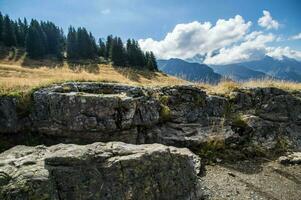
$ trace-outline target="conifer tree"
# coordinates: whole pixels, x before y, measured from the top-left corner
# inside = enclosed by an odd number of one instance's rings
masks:
[[[110,53],[112,46],[113,40],[113,36],[111,35],[110,34],[107,38],[106,42],[106,46],[105,57],[107,59],[109,59],[110,55]]]
[[[72,59],[76,59],[78,57],[78,53],[77,49],[78,51],[77,38],[77,33],[75,29],[71,26],[70,26],[68,31],[67,40],[67,47],[66,45],[67,52],[67,58]]]
[[[41,27],[46,36],[46,53],[49,54],[54,55],[58,57],[62,57],[63,45],[62,43],[64,39],[63,33],[60,29],[60,28],[55,25],[54,23],[50,22],[41,22]]]
[[[153,52],[151,50],[150,55],[150,59],[152,63],[153,67],[152,65],[152,70],[154,71],[158,71],[158,67],[157,63],[156,58]]]
[[[26,50],[30,58],[40,58],[44,56],[47,52],[46,45],[46,36],[41,27],[38,21],[34,20],[32,20],[30,25],[26,39]]]
[[[114,65],[119,66],[126,66],[126,56],[124,47],[121,38],[117,37],[115,37],[112,41],[110,52],[110,56],[109,56]]]
[[[0,11],[0,45],[3,40],[3,31],[4,21],[2,13]]]
[[[16,46],[17,42],[16,40],[16,36],[14,28],[14,22],[11,20],[10,19],[8,15],[7,14],[4,18],[3,35],[3,41],[5,45],[10,47],[12,46]]]
[[[98,46],[99,44],[98,55],[101,57],[106,57],[106,48],[105,43],[101,40],[103,39],[99,39],[99,41]]]

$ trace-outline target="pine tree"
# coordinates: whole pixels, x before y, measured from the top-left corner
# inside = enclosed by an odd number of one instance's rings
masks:
[[[99,43],[97,44],[99,44],[98,55],[101,57],[106,57],[106,47],[105,43],[101,40],[103,39],[99,39]]]
[[[4,18],[4,24],[3,28],[4,26],[3,35],[3,41],[5,45],[10,47],[12,46],[16,46],[17,42],[16,40],[16,36],[14,28],[14,22],[10,20],[9,16],[7,14]]]
[[[90,31],[89,36],[89,43],[90,47],[89,50],[90,50],[89,54],[89,58],[94,59],[97,57],[98,53],[98,48],[94,37]]]
[[[109,59],[110,55],[110,53],[113,43],[113,36],[111,35],[110,34],[107,38],[106,42],[106,46],[105,57],[107,59]]]
[[[46,36],[41,27],[38,21],[34,20],[32,20],[30,25],[26,39],[26,50],[30,58],[40,58],[44,56],[47,52],[46,49]]]
[[[2,13],[0,11],[0,45],[3,40],[3,31],[4,21]]]
[[[153,52],[151,50],[150,55],[150,59],[152,63],[153,67],[152,65],[152,70],[154,71],[158,71],[158,67],[157,63],[156,58]]]
[[[117,37],[115,37],[112,41],[110,52],[110,56],[109,56],[114,65],[119,66],[126,66],[126,56],[124,47],[121,38]]]
[[[76,30],[72,27],[70,26],[68,31],[67,40],[67,47],[66,45],[67,53],[67,58],[70,59],[74,59],[78,58],[78,51],[77,38],[77,34]]]
[[[49,54],[54,55],[60,58],[61,56],[62,58],[63,44],[60,43],[62,43],[64,39],[63,33],[60,29],[60,28],[55,25],[54,23],[50,22],[41,22],[41,27],[46,36],[46,53]]]

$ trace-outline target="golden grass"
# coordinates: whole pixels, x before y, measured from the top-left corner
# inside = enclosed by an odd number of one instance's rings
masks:
[[[36,60],[27,59],[23,49],[14,49],[0,48],[0,95],[22,95],[27,94],[34,89],[54,83],[57,83],[69,81],[87,81],[110,82],[115,82],[133,85],[144,86],[161,86],[185,84],[190,83],[181,79],[158,72],[142,71],[126,68],[115,68],[110,65],[100,64],[93,64],[77,65],[71,69],[68,63],[56,61],[52,59]],[[267,79],[261,80],[254,80],[239,83],[227,80],[223,81],[217,85],[211,85],[203,83],[195,83],[196,86],[205,90],[210,94],[225,95],[236,89],[242,88],[261,87],[274,87],[290,91],[301,90],[301,84],[292,82]]]
[[[227,80],[223,81],[216,85],[212,85],[200,83],[196,85],[199,87],[207,91],[210,94],[224,95],[228,95],[231,92],[237,89],[246,88],[253,88],[257,87],[262,88],[273,87],[288,91],[300,91],[301,89],[301,83],[292,82],[280,80],[268,79],[260,79],[256,80],[252,80],[244,82],[236,82]]]
[[[186,82],[180,79],[158,72],[142,71],[125,68],[115,68],[109,65],[94,65],[94,72],[88,72],[78,67],[75,69],[71,70],[66,63],[60,67],[48,68],[50,67],[29,68],[23,67],[17,64],[9,64],[0,64],[0,94],[5,95],[21,93],[26,93],[35,88],[40,87],[54,83],[69,81],[88,81],[111,82],[115,82],[133,85],[142,85],[149,86],[166,85],[183,84]]]

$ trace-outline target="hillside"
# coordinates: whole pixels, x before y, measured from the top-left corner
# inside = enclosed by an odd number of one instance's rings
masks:
[[[194,63],[189,63],[183,60],[179,59],[170,59],[168,60],[159,60],[158,63],[158,68],[164,72],[168,74],[176,76],[189,81],[198,82],[202,82],[214,84],[218,83],[221,80],[222,76],[216,73],[208,66],[204,64]]]
[[[34,88],[39,87],[53,83],[69,81],[91,81],[112,82],[116,82],[134,85],[163,85],[182,84],[186,82],[186,81],[165,74],[160,72],[155,72],[144,70],[138,70],[127,68],[114,67],[109,64],[105,64],[89,63],[89,61],[83,61],[76,63],[69,63],[66,61],[58,61],[54,59],[35,60],[31,60],[25,57],[24,51],[20,50],[13,51],[1,51],[0,68],[0,94],[11,94],[29,91]]]
[[[216,66],[214,65],[210,66],[215,72],[220,74],[233,80],[238,81],[246,81],[254,79],[261,79],[270,78],[270,76],[262,72],[256,71],[243,66],[244,65],[234,64],[229,64],[231,65]]]
[[[263,59],[254,61],[244,62],[236,64],[237,65],[245,67],[251,70],[264,73],[272,77],[274,77],[278,79],[290,81],[301,82],[301,62],[297,61],[297,60],[285,57],[281,59],[277,59],[267,56],[266,55]]]

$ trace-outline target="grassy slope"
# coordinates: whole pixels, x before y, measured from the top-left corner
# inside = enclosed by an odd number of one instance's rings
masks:
[[[40,61],[26,59],[23,52],[22,54],[18,51],[9,51],[9,53],[5,52],[0,52],[0,95],[14,95],[27,93],[31,91],[32,89],[54,83],[69,81],[93,81],[116,82],[134,85],[144,85],[149,86],[183,84],[187,82],[159,72],[143,71],[126,68],[117,68],[104,64],[68,64],[66,61],[62,62],[55,61],[52,59],[47,59]]]
[[[185,84],[189,82],[158,72],[142,71],[125,68],[115,68],[109,65],[101,64],[69,64],[66,62],[59,62],[52,59],[47,59],[40,61],[26,59],[23,50],[9,50],[0,48],[0,95],[23,95],[29,93],[34,89],[40,87],[54,83],[69,81],[93,81],[116,82],[134,85],[153,86]],[[255,80],[242,83],[237,83],[229,81],[224,81],[217,85],[211,85],[200,83],[196,84],[198,87],[203,88],[210,94],[227,94],[235,89],[245,87],[275,87],[287,90],[301,90],[301,84],[299,83],[271,80]]]

